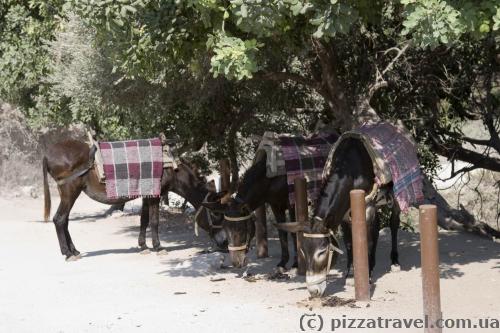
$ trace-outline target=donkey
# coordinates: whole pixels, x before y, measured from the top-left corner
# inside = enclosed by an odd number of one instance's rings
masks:
[[[340,252],[337,241],[334,235],[340,225],[342,229],[344,242],[347,250],[347,266],[346,279],[350,274],[352,263],[352,244],[351,223],[349,213],[350,191],[354,189],[361,189],[369,194],[365,197],[366,207],[366,219],[368,231],[369,265],[370,280],[375,263],[375,256],[380,226],[380,222],[377,210],[381,197],[392,209],[390,220],[390,226],[392,242],[391,261],[393,270],[397,270],[399,266],[397,244],[397,235],[400,222],[399,216],[400,210],[392,192],[392,184],[378,188],[376,184],[372,161],[363,143],[355,139],[345,139],[338,147],[332,164],[333,168],[321,191],[315,206],[313,218],[310,224],[296,223],[290,223],[278,225],[281,229],[295,232],[304,231],[304,236],[301,249],[304,255],[306,266],[306,282],[308,290],[313,298],[322,296],[326,288],[326,279],[331,264],[334,260],[333,251]]]
[[[270,205],[276,220],[280,222],[286,221],[286,210],[288,209],[291,222],[294,221],[295,217],[294,207],[290,206],[286,174],[270,178],[266,177],[266,159],[264,154],[260,159],[247,170],[243,176],[238,188],[237,192],[233,198],[227,196],[216,202],[206,202],[202,204],[211,210],[224,213],[223,227],[225,228],[229,243],[228,247],[232,263],[234,267],[241,267],[245,266],[247,261],[246,256],[251,241],[255,232],[255,225],[251,213],[259,207],[267,203]],[[277,266],[285,269],[289,260],[288,239],[288,232],[279,229],[279,236],[281,248],[281,258]],[[297,267],[296,237],[293,232],[294,245],[295,249],[294,260],[292,267]]]
[[[58,189],[60,196],[60,203],[56,213],[53,218],[60,247],[61,253],[66,256],[66,261],[72,261],[80,258],[80,252],[75,248],[68,229],[70,211],[74,203],[82,191],[95,201],[111,205],[120,205],[131,200],[126,198],[114,199],[107,199],[105,185],[100,182],[93,161],[96,148],[90,149],[87,143],[75,140],[68,140],[49,146],[43,158],[44,208],[44,219],[48,222],[51,206],[51,201],[47,173],[58,183]],[[197,209],[201,207],[202,200],[210,194],[210,186],[201,180],[185,162],[179,165],[177,170],[165,167],[161,181],[161,194],[171,191],[183,197]],[[141,213],[138,243],[142,251],[147,250],[146,241],[146,229],[150,224],[152,235],[153,251],[159,252],[161,249],[158,232],[159,224],[159,208],[160,198],[144,198]],[[213,222],[211,217],[206,214],[202,214],[199,220],[199,226],[208,232],[217,246],[223,249],[227,246],[227,238],[225,232],[222,228],[217,228],[221,223],[222,217]]]

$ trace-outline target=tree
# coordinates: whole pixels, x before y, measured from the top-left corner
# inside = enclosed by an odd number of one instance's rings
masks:
[[[437,164],[436,153],[453,160],[458,159],[470,162],[472,166],[459,172],[465,172],[474,167],[500,171],[500,160],[491,152],[498,149],[498,30],[500,26],[500,7],[495,1],[409,0],[393,1],[345,0],[178,0],[164,1],[118,0],[70,0],[63,5],[61,18],[72,10],[90,31],[93,46],[105,66],[102,86],[82,75],[82,87],[91,82],[98,87],[83,99],[76,93],[69,93],[56,83],[66,76],[56,75],[58,69],[52,69],[48,89],[39,93],[39,109],[54,110],[54,115],[73,107],[73,115],[83,110],[84,117],[71,117],[72,121],[93,122],[90,114],[109,131],[113,126],[103,121],[116,115],[120,124],[126,123],[128,130],[140,128],[146,118],[150,124],[136,133],[167,127],[179,133],[194,147],[208,141],[212,156],[230,155],[236,170],[237,154],[243,150],[236,137],[260,131],[254,125],[265,119],[299,115],[309,125],[324,115],[343,132],[362,122],[386,119],[403,122],[419,141],[420,158],[427,173],[431,175]],[[482,119],[490,135],[490,140],[466,137],[461,131],[461,123],[471,119]],[[98,108],[94,112],[84,105],[92,101],[92,96],[98,96]],[[466,147],[465,142],[486,147],[482,153]],[[457,213],[441,203],[448,216]],[[137,116],[141,107],[152,112]],[[439,198],[429,185],[429,196]],[[304,123],[293,122],[292,130]]]

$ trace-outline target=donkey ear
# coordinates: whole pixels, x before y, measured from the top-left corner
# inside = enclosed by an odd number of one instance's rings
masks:
[[[301,222],[289,222],[285,223],[274,223],[274,224],[277,229],[285,231],[294,233],[306,230],[308,227],[307,223]]]

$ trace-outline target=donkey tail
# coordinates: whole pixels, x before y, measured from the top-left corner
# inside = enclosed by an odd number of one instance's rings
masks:
[[[47,176],[48,170],[47,158],[45,156],[43,159],[43,176],[44,196],[44,218],[45,222],[48,222],[50,214],[51,206],[51,202],[50,191],[49,189]]]

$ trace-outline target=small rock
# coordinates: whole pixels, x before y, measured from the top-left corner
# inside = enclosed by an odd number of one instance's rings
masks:
[[[224,281],[227,279],[223,278],[212,278],[211,277],[210,282],[217,282]]]

